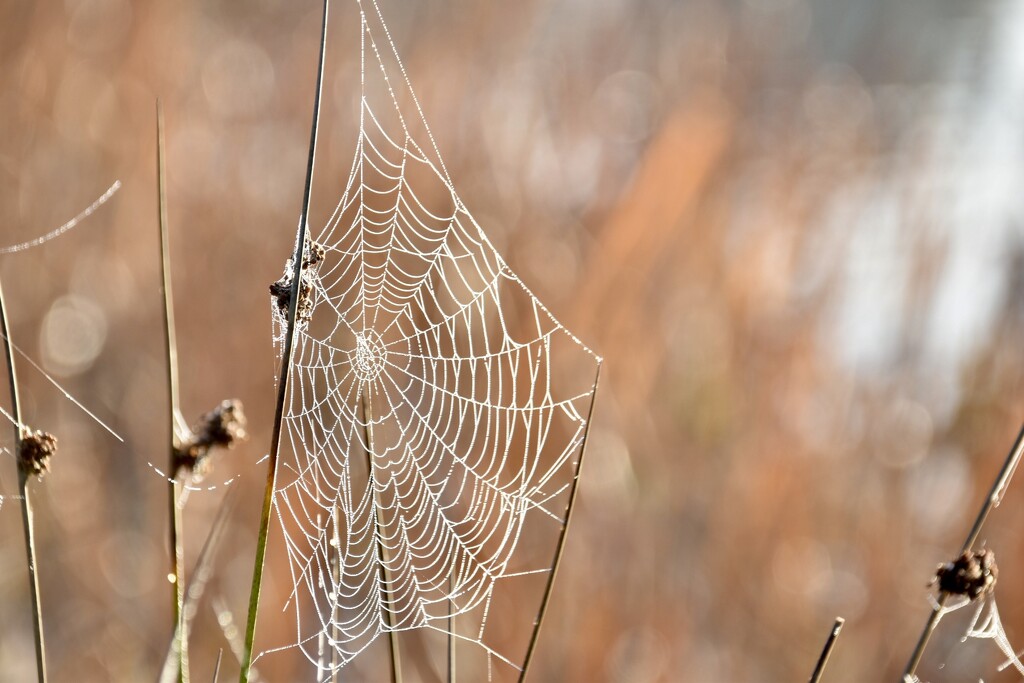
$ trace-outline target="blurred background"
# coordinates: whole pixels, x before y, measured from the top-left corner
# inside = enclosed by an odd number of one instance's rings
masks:
[[[553,312],[606,361],[577,507],[532,677],[536,681],[786,681],[807,679],[835,616],[847,618],[826,681],[897,680],[927,616],[927,581],[958,549],[1024,418],[1024,7],[1002,0],[633,0],[380,0],[457,190],[509,264]],[[273,410],[275,365],[267,291],[291,249],[301,199],[320,17],[320,4],[276,0],[149,3],[126,0],[0,1],[0,247],[34,238],[71,218],[119,178],[122,190],[84,224],[55,242],[0,258],[14,341],[121,436],[118,443],[22,361],[25,421],[59,436],[52,474],[35,484],[44,617],[52,681],[154,681],[170,637],[166,574],[165,484],[149,463],[164,463],[167,442],[156,213],[154,100],[162,97],[167,121],[169,208],[184,412],[191,421],[226,397],[244,401],[251,440],[224,456],[185,509],[191,566],[231,478],[239,493],[192,643],[194,674],[203,679],[223,647],[228,679],[235,667],[213,608],[244,621]],[[0,464],[0,680],[33,680],[32,637],[15,463],[8,453]],[[1010,643],[1024,649],[1024,482],[1015,482],[983,533],[1002,570],[996,597]],[[927,681],[1018,680],[993,641],[962,641],[968,609],[943,620],[919,671]],[[330,215],[354,144],[351,78],[328,76],[321,138],[325,168],[314,189],[314,222]],[[358,60],[358,45],[330,42],[327,61],[335,67]],[[354,0],[334,0],[332,29],[357,22]],[[12,448],[11,430],[0,430],[0,447]]]

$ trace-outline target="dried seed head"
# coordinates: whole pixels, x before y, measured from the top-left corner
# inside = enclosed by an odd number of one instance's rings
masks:
[[[933,583],[937,583],[940,591],[953,595],[965,595],[972,601],[990,592],[995,586],[998,574],[993,552],[987,548],[974,552],[966,552],[953,561],[939,565]]]
[[[241,402],[237,400],[225,400],[212,411],[202,416],[190,435],[175,450],[175,472],[183,468],[189,471],[197,480],[208,474],[212,467],[209,456],[212,448],[216,447],[231,448],[238,442],[247,438],[246,421]]]
[[[303,268],[312,268],[319,265],[324,258],[326,253],[325,247],[312,240],[308,240],[304,252]]]
[[[323,246],[313,241],[309,241],[304,250],[303,270],[302,279],[299,288],[296,315],[296,321],[301,326],[308,322],[312,315],[312,296],[318,268],[326,253]],[[287,318],[289,306],[291,301],[291,289],[293,277],[293,259],[288,259],[283,273],[280,279],[270,285],[270,293],[276,301],[277,311],[282,318]]]
[[[18,444],[18,467],[29,476],[43,477],[49,470],[50,457],[56,452],[57,440],[53,435],[42,431],[25,430]]]

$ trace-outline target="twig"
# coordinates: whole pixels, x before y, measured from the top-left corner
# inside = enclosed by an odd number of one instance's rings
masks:
[[[837,617],[832,628],[813,672],[808,683],[819,683],[831,654],[845,621],[842,617]]]
[[[304,256],[312,178],[314,168],[325,53],[329,0],[324,0],[320,48],[305,186],[293,261],[293,274],[288,308],[287,329],[285,334],[268,466],[268,472],[262,509],[249,605],[244,649],[239,682],[247,683],[253,656],[253,647],[271,513],[276,482],[285,399],[288,391],[293,352],[296,317],[302,280]]]
[[[385,624],[388,630],[390,659],[390,683],[402,683],[398,634],[392,628],[391,616],[387,606],[390,602],[391,575],[388,566],[390,559],[382,535],[383,522],[381,509],[377,495],[374,457],[373,434],[371,423],[373,418],[372,406],[368,392],[365,388],[361,398],[364,426],[368,473],[368,483],[372,492],[375,510],[374,527],[374,536],[376,541],[380,574],[380,605]]]
[[[1024,423],[1021,429],[975,521],[961,549],[961,554],[970,553],[991,510],[1000,504],[1010,481],[1024,453]],[[942,616],[945,604],[951,594],[941,590],[904,672],[903,681],[914,680],[918,666],[932,634]]]
[[[168,515],[170,564],[168,577],[172,591],[172,609],[175,638],[174,646],[177,652],[177,680],[181,683],[188,683],[188,641],[187,630],[184,626],[182,608],[184,597],[183,542],[183,524],[177,470],[176,452],[179,446],[176,417],[179,413],[178,367],[170,263],[170,255],[166,195],[163,111],[159,98],[156,104],[157,136],[158,227],[159,225],[165,336],[167,353],[167,374],[169,425]]]
[[[213,671],[212,683],[218,683],[219,674],[223,656],[223,647],[218,652],[218,656],[216,662],[214,672]]]
[[[579,479],[582,473],[582,467],[594,409],[596,402],[601,366],[599,361],[595,375],[591,404],[588,411],[586,425],[580,448],[579,464],[571,485],[566,512],[565,522],[562,527],[552,563],[552,568],[544,592],[536,623],[530,640],[519,679],[519,683],[523,683],[527,675],[539,639],[539,635],[550,599],[554,582],[564,549],[568,530],[578,490]]]
[[[43,683],[47,680],[45,660],[45,646],[41,614],[33,519],[33,511],[28,484],[29,474],[19,463],[19,494],[21,502],[31,594],[35,646],[38,680]],[[16,371],[3,291],[0,286],[0,331],[3,337],[4,350],[6,358],[14,424],[16,450],[20,450],[20,446],[24,436]]]

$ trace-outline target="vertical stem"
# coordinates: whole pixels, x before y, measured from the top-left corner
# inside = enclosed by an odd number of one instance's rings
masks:
[[[373,417],[369,388],[364,386],[361,398],[364,426],[368,473],[368,482],[374,498],[374,535],[377,546],[379,573],[381,610],[388,632],[389,642],[391,683],[401,683],[402,679],[398,634],[392,628],[391,616],[389,611],[391,578],[388,566],[390,558],[382,536],[384,522],[377,494],[374,457],[373,432],[371,424]]]
[[[287,323],[288,327],[285,335],[268,467],[268,472],[262,509],[248,612],[246,633],[239,682],[248,683],[253,654],[253,648],[268,536],[278,465],[284,406],[288,391],[294,346],[296,314],[302,277],[312,179],[315,161],[315,154],[323,76],[329,0],[324,0],[322,29],[308,159],[303,200],[293,258],[293,271]]]
[[[219,649],[218,655],[213,673],[212,683],[217,683],[219,676],[223,655],[223,649]]]
[[[449,585],[448,589],[449,593],[448,608],[449,608],[447,641],[448,645],[448,662],[447,683],[454,683],[456,676],[456,640],[454,634],[454,616],[455,606],[454,602],[455,580],[454,568],[453,571],[449,576]]]
[[[999,505],[1005,493],[1007,487],[1024,454],[1024,423],[1022,426],[1012,447],[961,549],[961,554],[970,553],[991,510]],[[949,596],[948,592],[942,591],[939,595],[905,669],[903,679],[912,680],[931,636],[941,617],[943,608]]]
[[[174,634],[174,647],[177,652],[177,680],[181,683],[188,683],[188,635],[183,617],[184,585],[183,553],[184,549],[182,509],[179,504],[180,492],[177,477],[176,451],[179,445],[176,418],[180,409],[177,353],[172,288],[170,269],[170,254],[166,196],[164,127],[162,106],[159,98],[156,104],[157,138],[158,225],[160,238],[164,327],[167,355],[167,371],[169,434],[168,472],[169,580],[171,587]]]
[[[340,628],[337,604],[341,585],[341,563],[340,554],[341,550],[340,531],[338,527],[339,511],[336,505],[333,512],[334,542],[334,569],[333,573],[334,593],[334,602],[332,606],[332,632],[331,655],[331,680],[336,682],[339,669],[339,658],[338,645],[340,634]]]
[[[838,637],[845,622],[842,617],[837,617],[832,628],[813,672],[808,683],[819,683]]]
[[[38,681],[43,683],[47,680],[45,660],[45,647],[42,624],[33,519],[33,512],[28,485],[28,475],[20,463],[19,458],[18,476],[30,586]],[[19,452],[23,434],[23,427],[18,389],[17,377],[3,291],[0,286],[0,332],[2,336],[8,372],[12,414],[14,421],[15,449]]]
[[[582,467],[588,438],[590,433],[591,421],[596,402],[601,366],[600,361],[596,370],[591,403],[588,412],[585,430],[580,448],[579,465],[575,476],[570,487],[569,500],[567,505],[565,522],[562,527],[552,563],[552,569],[547,581],[537,619],[528,647],[523,667],[519,679],[519,683],[523,683],[527,675],[539,638],[540,631],[543,624],[553,587],[564,549],[572,514],[578,491],[579,479],[582,473]]]

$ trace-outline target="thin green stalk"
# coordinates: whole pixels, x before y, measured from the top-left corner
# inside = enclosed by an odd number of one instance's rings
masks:
[[[183,621],[184,579],[183,557],[184,549],[182,512],[180,504],[180,489],[177,479],[177,465],[176,452],[179,446],[176,417],[180,410],[177,353],[170,265],[170,254],[166,196],[163,111],[159,98],[156,104],[157,136],[158,223],[160,238],[164,324],[167,354],[167,376],[169,421],[168,494],[169,546],[170,563],[168,578],[171,584],[173,618],[175,637],[174,646],[177,652],[177,679],[179,683],[188,683],[189,678],[187,630]]]
[[[30,586],[38,681],[42,683],[46,682],[45,646],[40,603],[40,592],[37,571],[37,558],[34,533],[33,512],[28,484],[28,473],[18,464],[19,485]],[[3,291],[0,286],[0,333],[2,333],[4,349],[7,364],[11,401],[12,415],[14,419],[15,449],[20,452],[20,445],[24,435],[18,388],[17,377]]]
[[[819,683],[838,637],[846,620],[841,617],[837,617],[832,628],[813,672],[808,683]]]
[[[991,510],[999,505],[1005,493],[1007,487],[1024,454],[1024,423],[1021,428],[1011,449],[962,547],[960,555],[972,552],[973,547]],[[943,610],[950,594],[941,590],[904,672],[903,680],[913,680],[918,666],[932,634],[942,616]]]
[[[588,412],[585,430],[580,449],[579,464],[577,471],[570,488],[569,499],[566,510],[566,518],[559,537],[552,564],[552,569],[547,581],[537,619],[528,647],[522,670],[519,679],[519,683],[525,680],[539,640],[539,636],[551,595],[554,583],[564,549],[570,522],[578,491],[578,484],[582,471],[583,460],[585,456],[587,442],[590,432],[591,421],[596,402],[601,366],[600,361],[596,370],[591,403]]]
[[[368,484],[373,492],[375,513],[374,526],[374,537],[377,545],[381,611],[388,631],[389,645],[391,683],[402,683],[402,677],[398,634],[392,628],[391,616],[387,606],[390,602],[391,577],[388,568],[390,558],[382,537],[383,520],[381,507],[377,498],[373,438],[372,421],[373,417],[371,400],[368,394],[369,389],[364,389],[361,399],[364,424],[368,474]]]
[[[312,179],[315,161],[315,154],[323,76],[329,0],[324,0],[322,29],[309,150],[304,192],[295,248],[286,333],[285,334],[268,466],[268,472],[262,509],[248,612],[246,633],[239,682],[248,683],[253,656],[253,648],[268,536],[277,473],[285,399],[288,392],[293,353],[295,324],[302,277]]]

